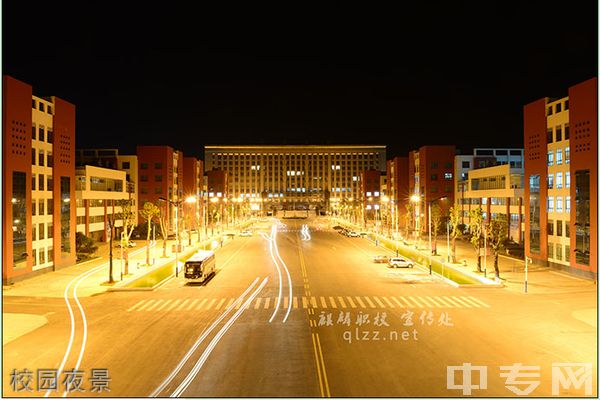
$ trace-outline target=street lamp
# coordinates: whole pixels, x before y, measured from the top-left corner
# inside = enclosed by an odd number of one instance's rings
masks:
[[[410,201],[416,205],[414,205],[415,213],[415,226],[414,230],[415,234],[415,245],[418,250],[418,237],[419,223],[418,225],[419,219],[419,214],[418,209],[420,200],[420,196],[415,193],[410,197]]]
[[[380,200],[384,204],[386,209],[385,216],[385,223],[387,230],[387,235],[389,238],[390,234],[390,227],[388,215],[389,211],[388,206],[390,200],[388,196],[382,196]]]

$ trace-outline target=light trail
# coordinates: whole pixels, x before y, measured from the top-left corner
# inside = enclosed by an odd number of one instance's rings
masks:
[[[272,225],[271,237],[269,241],[269,248],[271,257],[277,269],[278,275],[279,289],[278,296],[275,308],[273,313],[270,319],[269,318],[269,323],[271,323],[275,317],[278,311],[280,305],[282,294],[282,277],[281,270],[277,262],[273,253],[273,247],[276,233],[277,229],[276,225]]]
[[[169,397],[178,397],[188,388],[192,381],[197,375],[211,353],[224,335],[254,299],[262,290],[268,281],[268,277],[265,277],[260,285],[249,297],[239,309],[227,322],[219,331],[211,341],[198,360],[191,371],[177,388]]]
[[[208,329],[204,330],[200,337],[196,341],[192,347],[188,351],[178,364],[161,384],[151,393],[149,397],[157,397],[175,377],[180,372],[184,365],[200,345],[206,338],[227,315],[232,311],[255,286],[259,279],[258,276],[247,289],[210,325]]]
[[[275,249],[275,250],[277,257],[280,261],[284,268],[285,269],[288,280],[289,285],[289,296],[288,309],[286,315],[284,316],[283,323],[287,322],[287,318],[288,318],[292,308],[292,303],[291,299],[293,298],[292,291],[293,293],[292,286],[292,282],[290,274],[286,264],[285,263],[281,257],[278,250],[277,241],[277,231],[275,231],[275,236],[274,234],[273,242]]]
[[[58,376],[62,372],[72,349],[75,333],[75,317],[68,297],[70,287],[75,282],[73,297],[76,302],[80,312],[84,329],[83,339],[77,363],[77,368],[81,361],[87,340],[87,322],[84,310],[77,296],[77,287],[88,277],[99,272],[110,264],[107,262],[96,267],[88,271],[82,273],[73,278],[66,286],[63,296],[69,312],[71,326],[68,344],[64,355],[58,370]],[[145,250],[145,246],[131,253],[131,255],[135,255]],[[48,397],[53,390],[48,390],[44,396],[44,397]],[[66,390],[61,397],[65,397],[68,393]]]

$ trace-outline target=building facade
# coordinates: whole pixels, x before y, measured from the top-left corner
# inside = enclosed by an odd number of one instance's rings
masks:
[[[329,197],[346,198],[356,198],[360,188],[360,172],[371,169],[385,171],[385,146],[360,146],[356,145],[332,146],[290,145],[286,146],[205,146],[205,171],[220,170],[227,172],[229,181],[227,193],[228,198],[262,198],[269,208],[297,207],[317,207],[328,208]]]
[[[454,197],[456,206],[461,212],[461,222],[469,227],[470,221],[469,212],[473,209],[481,207],[483,211],[484,219],[488,222],[498,214],[505,214],[507,218],[507,238],[522,244],[525,226],[523,201],[524,187],[523,149],[508,148],[496,149],[488,148],[484,149],[476,148],[472,155],[456,155],[455,160],[455,174],[456,180]]]
[[[108,241],[107,231],[109,219],[114,218],[115,235],[122,231],[123,222],[120,214],[121,210],[118,200],[133,200],[133,194],[128,189],[128,184],[125,171],[98,167],[88,165],[76,168],[76,181],[77,231],[97,241]],[[117,235],[113,240],[121,237]],[[137,214],[134,208],[132,213]]]
[[[9,76],[3,76],[3,155],[2,159],[3,177],[2,193],[3,209],[3,255],[2,266],[4,283],[10,283],[35,274],[74,264],[76,260],[75,245],[75,222],[76,210],[72,203],[75,198],[75,105],[56,97],[41,98],[33,95],[31,86]]]
[[[597,221],[598,140],[597,119],[597,77],[568,88],[568,96],[558,99],[543,98],[524,106],[525,180],[525,215],[526,222],[525,237],[525,252],[534,262],[562,269],[587,277],[597,278],[597,225],[591,222]]]
[[[387,187],[386,193],[389,199],[389,205],[391,216],[392,226],[395,231],[402,231],[408,229],[407,225],[410,222],[407,216],[408,211],[407,206],[410,201],[408,165],[408,157],[395,157],[387,161],[387,166],[386,170],[387,178]]]
[[[183,196],[184,202],[183,211],[186,227],[196,230],[202,226],[204,212],[203,211],[204,203],[203,182],[204,168],[203,161],[199,160],[194,157],[184,157],[183,160],[184,165],[183,170]]]
[[[138,160],[138,172],[139,186],[138,195],[139,199],[138,206],[141,210],[145,202],[151,202],[159,207],[165,212],[168,225],[169,233],[175,232],[175,209],[176,205],[183,197],[183,153],[174,149],[169,146],[137,146],[136,153]],[[160,200],[162,198],[166,199],[167,201]]]
[[[454,203],[454,159],[456,150],[454,145],[439,145],[437,146],[424,146],[417,150],[409,152],[408,162],[409,190],[413,204],[415,228],[421,232],[428,232],[429,207],[433,204],[438,204],[445,214]]]

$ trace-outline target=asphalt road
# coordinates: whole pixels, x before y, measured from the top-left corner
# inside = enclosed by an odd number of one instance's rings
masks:
[[[551,396],[552,363],[591,363],[597,372],[597,329],[573,317],[571,310],[596,305],[595,293],[566,293],[554,296],[517,294],[499,288],[459,289],[447,285],[420,269],[392,269],[372,262],[372,256],[386,252],[363,238],[347,238],[330,229],[325,218],[306,220],[283,219],[276,238],[280,258],[270,249],[271,222],[255,227],[255,236],[237,239],[217,251],[217,274],[205,285],[189,286],[180,276],[153,292],[111,292],[81,299],[86,315],[88,331],[80,368],[86,372],[94,368],[107,368],[111,376],[110,391],[98,395],[147,397],[151,395],[193,397],[367,397],[463,396],[462,389],[447,389],[447,367],[468,364],[487,367],[487,388],[471,389],[475,396],[513,396],[499,368],[517,363],[540,367],[540,384],[530,395]],[[19,369],[59,368],[70,334],[69,314],[62,299],[4,297],[4,311],[45,314],[50,323],[3,346],[4,396],[35,396],[41,393],[13,393],[10,387],[10,370]],[[75,366],[83,342],[79,324],[65,369]],[[560,390],[560,395],[582,395],[584,387]],[[310,224],[310,241],[302,231],[302,224]],[[95,396],[89,390],[68,396]],[[593,395],[597,393],[597,379],[593,377]],[[478,372],[473,376],[474,386],[479,378]],[[464,377],[457,372],[456,383]]]

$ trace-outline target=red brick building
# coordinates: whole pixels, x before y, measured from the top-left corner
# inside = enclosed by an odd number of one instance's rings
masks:
[[[556,99],[543,98],[524,106],[525,186],[525,252],[534,262],[550,266],[588,277],[597,278],[597,191],[598,172],[597,77],[568,88],[568,97]]]
[[[387,162],[387,196],[389,197],[392,216],[392,225],[395,227],[397,223],[398,230],[402,230],[406,223],[406,215],[407,211],[406,206],[410,200],[408,165],[408,157],[395,157]]]
[[[169,231],[174,233],[175,225],[175,204],[171,203],[167,206],[165,202],[159,199],[164,198],[172,202],[176,202],[183,199],[183,180],[184,170],[183,153],[174,149],[169,146],[137,146],[136,152],[138,159],[138,171],[139,189],[138,193],[139,201],[139,209],[142,209],[145,202],[151,202],[166,210],[167,220],[169,223]]]
[[[184,202],[183,211],[188,220],[185,225],[190,224],[195,229],[202,225],[202,219],[203,213],[202,209],[203,205],[203,180],[204,168],[203,161],[199,160],[194,157],[183,157],[183,199],[193,198],[195,202]]]
[[[421,232],[428,232],[429,205],[437,203],[445,214],[454,203],[454,159],[456,150],[454,145],[433,145],[431,146],[424,146],[417,150],[409,152],[408,163],[409,191],[411,196],[416,195],[419,200],[417,204],[416,212],[417,216],[416,221]]]
[[[363,219],[365,223],[368,221],[374,220],[380,216],[381,198],[383,194],[381,191],[381,171],[372,169],[360,172],[360,188],[362,200]]]
[[[75,245],[76,224],[75,187],[75,105],[56,97],[38,97],[33,95],[31,86],[9,76],[3,76],[3,135],[2,139],[3,147],[2,169],[3,177],[2,193],[3,211],[2,237],[3,249],[2,269],[4,283],[10,283],[38,273],[46,272],[74,264],[76,260]]]

